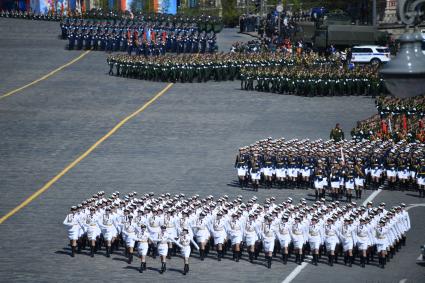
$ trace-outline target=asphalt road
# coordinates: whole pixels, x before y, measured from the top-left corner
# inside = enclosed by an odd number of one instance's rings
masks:
[[[191,271],[186,277],[181,274],[182,260],[174,257],[168,265],[169,269],[163,276],[158,273],[159,260],[148,259],[148,272],[141,274],[136,270],[138,262],[128,265],[120,253],[107,259],[102,252],[93,259],[84,254],[71,258],[68,253],[66,229],[61,223],[70,207],[100,190],[111,191],[163,192],[208,195],[243,195],[245,199],[253,195],[252,191],[241,190],[231,185],[236,179],[233,163],[237,148],[268,136],[294,138],[327,138],[332,127],[339,121],[347,133],[356,122],[375,113],[373,99],[364,97],[329,97],[311,98],[241,91],[238,80],[233,82],[197,84],[175,84],[143,112],[127,123],[35,200],[0,225],[0,282],[128,281],[133,282],[142,278],[154,282],[282,282],[297,266],[292,262],[285,266],[276,259],[270,271],[261,262],[253,265],[244,260],[237,264],[229,260],[218,262],[212,258],[202,262],[195,255],[191,260]],[[55,176],[124,118],[143,105],[168,84],[142,81],[108,76],[104,52],[91,52],[82,59],[54,75],[15,94],[0,100],[0,217],[6,214]],[[40,77],[79,56],[81,52],[64,50],[65,42],[57,39],[59,32],[58,23],[30,21],[0,18],[0,96]],[[424,216],[425,207],[419,206],[410,210],[413,228],[409,234],[407,246],[382,270],[374,266],[348,268],[338,265],[331,268],[323,264],[316,267],[308,265],[296,276],[293,282],[398,282],[406,278],[408,282],[425,282],[425,268],[416,262],[425,232]],[[383,191],[376,197],[375,202],[384,201],[389,205],[403,201],[409,205],[425,202],[410,192],[391,192]],[[279,200],[290,196],[297,200],[302,197],[311,198],[305,190],[261,190],[256,194],[260,200],[273,194]],[[248,38],[226,29],[218,38],[222,50],[228,50],[232,41]]]

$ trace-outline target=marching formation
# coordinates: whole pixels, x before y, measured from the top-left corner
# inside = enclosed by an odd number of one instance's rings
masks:
[[[397,142],[405,139],[411,142],[425,143],[425,97],[424,95],[402,100],[394,97],[386,96],[379,96],[376,101],[376,106],[379,114],[374,115],[367,119],[358,122],[356,127],[352,129],[351,134],[353,138],[357,140],[368,139],[382,139],[386,140],[391,139]]]
[[[161,273],[166,272],[166,260],[171,258],[179,249],[184,262],[183,275],[189,271],[189,259],[194,248],[199,251],[199,257],[202,262],[214,250],[218,261],[222,260],[227,251],[231,250],[233,254],[232,260],[238,263],[246,249],[250,263],[259,260],[260,251],[264,253],[266,266],[271,267],[273,257],[280,253],[282,261],[285,265],[294,253],[296,264],[301,264],[307,254],[312,254],[314,266],[318,264],[322,256],[328,255],[327,263],[331,266],[338,261],[338,256],[343,255],[345,265],[352,266],[358,256],[362,268],[378,255],[380,268],[384,268],[386,264],[406,241],[406,233],[410,228],[410,220],[404,204],[387,209],[383,202],[377,208],[370,202],[365,206],[358,206],[355,202],[343,205],[338,202],[327,203],[323,198],[309,205],[303,198],[297,205],[289,198],[279,204],[274,197],[268,198],[261,205],[255,196],[243,203],[242,196],[230,201],[227,194],[217,199],[210,195],[202,199],[197,195],[192,196],[163,194],[157,197],[152,192],[140,196],[135,192],[125,195],[121,200],[119,191],[107,198],[104,192],[99,192],[77,206],[73,206],[63,222],[68,228],[68,234],[71,244],[73,257],[88,244],[91,257],[104,247],[107,257],[123,245],[130,265],[132,261],[135,248],[141,261],[139,272],[143,273],[146,269],[148,253],[155,259],[159,254],[161,262]]]
[[[242,69],[241,74],[241,89],[248,90],[254,90],[264,92],[270,92],[282,94],[291,94],[307,96],[368,95],[376,96],[387,92],[383,80],[378,74],[378,68],[374,66],[361,66],[351,69],[344,67],[340,64],[328,64],[324,65],[313,65],[310,68],[304,65],[295,66],[254,68],[251,67]]]
[[[301,65],[306,66],[313,66],[335,64],[334,58],[327,59],[316,54],[307,54],[301,57],[296,57],[269,52],[265,53],[252,53],[249,54],[233,53],[200,54],[188,55],[183,54],[178,56],[167,54],[164,56],[146,57],[142,56],[112,55],[107,58],[107,62],[109,66],[109,74],[114,75],[139,79],[170,82],[206,82],[210,80],[221,81],[238,79],[242,68],[257,68],[269,66],[280,66],[280,67]]]
[[[314,188],[316,200],[323,197],[327,194],[334,200],[340,200],[345,194],[347,202],[351,202],[353,195],[357,199],[362,198],[362,191],[367,187],[373,189],[383,186],[389,189],[410,189],[419,191],[419,196],[425,198],[425,144],[411,143],[401,141],[395,144],[391,141],[376,140],[372,141],[365,140],[360,142],[343,140],[338,142],[306,139],[301,140],[295,139],[289,140],[268,138],[256,142],[251,145],[240,148],[235,163],[240,187],[247,187],[250,181],[255,191],[262,184],[269,189],[274,185],[279,188]]]
[[[72,19],[68,18],[61,22],[60,25],[63,39],[68,39],[68,49],[90,49],[110,52],[125,51],[130,55],[134,53],[137,55],[162,55],[167,52],[178,53],[199,53],[214,52],[217,48],[215,31],[208,33],[200,28],[197,22],[173,22],[170,17],[157,18],[158,21],[148,18],[143,18],[139,20],[123,19],[120,21],[100,21],[92,19],[85,20],[81,19]]]
[[[54,14],[49,13],[47,14],[35,13],[31,11],[8,10],[1,10],[0,13],[0,17],[11,18],[22,19],[33,20],[54,21],[60,21],[62,18],[62,16],[58,14],[54,13]]]

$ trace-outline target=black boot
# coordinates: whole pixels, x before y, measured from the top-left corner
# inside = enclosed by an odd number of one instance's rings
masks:
[[[71,246],[71,257],[75,257],[75,246]]]
[[[186,274],[188,270],[187,271],[188,264],[185,264],[184,266],[183,275],[187,275]]]
[[[139,273],[143,273],[144,267],[144,263],[142,262],[140,266]]]
[[[283,264],[287,265],[285,264],[287,264],[288,254],[283,254]]]
[[[329,259],[329,265],[332,266],[333,266],[334,255],[333,257],[333,255],[329,255],[328,261]]]
[[[385,257],[382,258],[383,267],[381,268],[385,268],[386,262],[387,262]]]
[[[82,239],[81,239],[77,241],[77,253],[80,253],[82,248]]]
[[[171,259],[171,250],[169,247],[167,254],[167,259]]]
[[[129,255],[128,264],[131,264],[133,259],[133,253],[130,253]]]
[[[166,270],[166,263],[162,263],[161,271],[160,272],[161,274],[165,272]]]
[[[109,257],[110,257],[110,247],[108,246],[106,246],[106,256]]]
[[[146,264],[146,262],[144,262],[143,265],[143,270],[146,270],[147,269]]]
[[[268,256],[265,256],[267,264],[267,268],[270,269],[271,267],[271,265],[272,257]]]
[[[200,260],[203,261],[204,261],[204,255],[205,257],[204,253],[204,250],[200,250]]]
[[[90,249],[90,256],[93,257],[94,257],[94,246],[91,246]]]
[[[365,266],[365,258],[362,256],[360,256],[360,263],[362,268],[366,267]]]
[[[352,267],[353,260],[353,256],[349,256],[348,259],[348,266],[351,267]]]
[[[316,267],[318,264],[318,255],[317,254],[313,254],[313,263]]]
[[[248,253],[249,255],[249,259],[250,263],[253,263],[253,252],[249,251]]]

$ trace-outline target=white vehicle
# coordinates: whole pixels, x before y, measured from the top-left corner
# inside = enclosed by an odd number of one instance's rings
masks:
[[[384,62],[387,62],[391,60],[390,56],[390,52],[389,48],[383,46],[369,45],[366,45],[362,46],[354,46],[352,49],[352,57],[351,62],[356,63],[365,63],[380,64]]]

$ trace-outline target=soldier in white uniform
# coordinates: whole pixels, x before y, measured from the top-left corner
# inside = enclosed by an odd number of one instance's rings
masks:
[[[353,262],[353,256],[354,236],[355,238],[354,233],[355,227],[351,224],[350,223],[350,219],[346,218],[344,219],[344,223],[340,228],[340,232],[339,234],[341,243],[343,248],[344,256],[344,264],[347,265],[347,262],[349,267],[351,267]]]
[[[199,253],[200,251],[200,257],[201,261],[203,261],[205,257],[205,246],[209,239],[208,222],[205,218],[206,214],[205,212],[201,212],[198,218],[195,222],[193,228],[194,228],[196,240],[200,248]]]
[[[295,262],[300,265],[301,265],[302,262],[303,246],[305,242],[304,235],[304,229],[303,224],[300,223],[300,217],[296,216],[294,220],[295,220],[291,228],[291,236],[292,242],[294,246],[294,251],[296,255],[296,260]]]
[[[273,220],[272,217],[268,217],[266,221],[263,225],[262,228],[262,232],[261,236],[263,244],[263,247],[268,268],[271,268],[272,260],[272,254],[274,249],[275,241],[275,228],[272,224]]]
[[[166,215],[164,217],[163,224],[167,227],[167,231],[169,234],[171,239],[172,237],[173,239],[177,237],[177,230],[175,220],[173,216],[171,214],[172,210],[168,210],[166,213]],[[170,241],[169,244],[169,246],[167,258],[170,259],[171,259],[171,255],[173,250],[175,250],[175,248],[173,244],[174,243]]]
[[[405,206],[407,206],[403,203],[400,204],[401,210],[402,221],[404,228],[404,232],[403,230],[401,242],[404,247],[406,243],[406,232],[408,232],[409,231],[411,227],[409,213],[405,210]]]
[[[214,239],[214,243],[216,247],[218,261],[220,261],[223,256],[223,245],[226,240],[227,231],[226,230],[226,220],[221,216],[223,215],[221,211],[219,211],[216,216],[216,220],[213,220],[212,227],[212,234]]]
[[[364,269],[365,265],[366,252],[368,248],[372,243],[371,242],[371,237],[369,229],[366,223],[365,219],[361,218],[360,220],[360,224],[357,226],[356,231],[356,236],[355,234],[356,239],[356,243],[360,253],[360,264]]]
[[[76,206],[72,206],[71,209],[71,214],[70,212],[62,223],[68,227],[68,237],[70,241],[71,251],[71,256],[74,257],[80,230],[81,228],[78,217],[76,216],[77,208]]]
[[[381,268],[384,268],[386,263],[386,259],[387,249],[389,245],[388,232],[388,228],[386,227],[386,223],[383,219],[379,221],[379,226],[375,228],[375,243],[379,258],[379,264]]]
[[[241,257],[240,244],[242,241],[242,232],[243,232],[241,220],[238,218],[238,214],[234,213],[232,216],[232,220],[228,222],[229,234],[230,234],[233,253],[233,260],[237,261],[238,263]]]
[[[90,214],[85,217],[81,223],[85,228],[86,234],[87,232],[87,237],[90,242],[90,256],[94,258],[94,252],[97,238],[99,237],[100,233],[100,229],[98,225],[98,217],[95,213],[95,208],[93,207],[91,208],[90,209]]]
[[[116,235],[116,231],[115,224],[114,220],[110,214],[111,209],[108,206],[105,210],[105,215],[104,213],[101,217],[101,222],[99,222],[99,225],[102,230],[102,233],[106,242],[106,256],[109,257],[112,252],[111,248],[111,244],[114,240],[114,236]]]
[[[158,238],[158,234],[159,234],[161,230],[160,227],[161,223],[161,219],[157,214],[159,213],[155,210],[152,211],[152,216],[149,218],[148,223],[148,230],[150,234],[151,239],[155,239]],[[157,252],[157,247],[156,242],[152,242],[150,246],[151,251],[154,259],[156,258]]]
[[[162,264],[160,272],[161,274],[165,272],[166,270],[166,259],[168,252],[168,242],[173,241],[171,242],[175,242],[175,240],[171,238],[168,232],[167,231],[167,227],[164,225],[160,226],[161,230],[156,239],[154,239],[156,243],[157,241],[158,247],[158,252],[160,256],[161,262]]]
[[[181,249],[181,256],[183,257],[184,261],[184,266],[183,275],[186,275],[189,271],[189,259],[191,251],[190,244],[192,243],[197,250],[199,250],[199,247],[190,235],[189,233],[189,229],[185,227],[186,228],[183,228],[182,232],[178,238],[177,242],[176,243]]]
[[[335,224],[334,225],[335,217],[331,217],[327,219],[327,223],[324,228],[325,232],[325,242],[326,248],[328,252],[328,262],[330,266],[333,266],[335,255],[335,248],[339,241],[338,239],[339,235],[338,230]]]
[[[128,217],[128,221],[124,223],[123,229],[122,230],[123,238],[125,241],[126,246],[128,255],[128,262],[130,265],[133,259],[133,252],[136,239],[136,233],[137,225],[133,219],[133,215],[129,215]]]
[[[252,263],[254,259],[255,245],[256,241],[259,239],[258,234],[258,229],[257,224],[255,221],[254,216],[253,214],[249,214],[249,218],[245,223],[243,237],[245,244],[246,244],[249,257],[249,261]]]
[[[289,221],[289,216],[284,214],[278,224],[277,227],[276,235],[278,240],[279,240],[280,246],[282,250],[282,259],[284,264],[287,264],[288,256],[288,248],[291,242],[291,237],[290,232],[291,228],[291,224]]]
[[[319,252],[320,246],[322,242],[323,236],[323,230],[320,224],[318,224],[318,219],[314,216],[311,220],[308,230],[308,242],[313,255],[313,259],[312,263],[315,265],[319,264],[318,263]]]
[[[139,271],[141,274],[145,269],[146,271],[146,256],[148,252],[149,246],[149,241],[153,242],[153,239],[151,239],[150,234],[146,228],[146,226],[143,222],[140,226],[140,228],[136,233],[136,238],[135,238],[138,243],[137,250],[138,250],[138,254],[141,260],[141,265]]]

